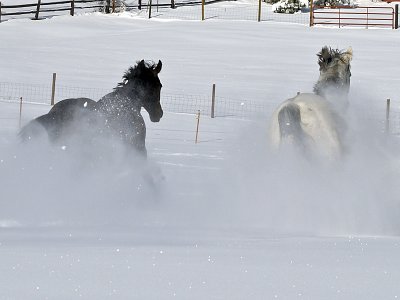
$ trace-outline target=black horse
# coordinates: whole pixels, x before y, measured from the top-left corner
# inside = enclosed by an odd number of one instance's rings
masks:
[[[84,139],[93,138],[100,136],[117,138],[125,144],[131,146],[146,157],[146,150],[145,144],[146,130],[145,123],[141,113],[142,106],[149,113],[151,122],[157,122],[161,119],[163,112],[160,102],[160,93],[162,85],[158,76],[162,66],[161,60],[156,64],[142,60],[125,72],[122,82],[118,84],[114,91],[104,96],[98,101],[86,98],[73,98],[63,100],[54,105],[48,113],[33,120],[21,129],[20,136],[24,141],[34,139],[45,129],[49,139],[52,143],[64,143],[72,136],[80,136]]]

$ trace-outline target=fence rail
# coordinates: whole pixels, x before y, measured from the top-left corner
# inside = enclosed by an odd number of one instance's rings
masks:
[[[41,0],[37,0],[37,3],[22,4],[10,5],[6,5],[0,2],[0,23],[4,16],[11,16],[26,15],[30,14],[33,15],[33,19],[39,19],[39,13],[50,13],[68,11],[72,17],[76,9],[92,9],[96,8],[100,9],[106,7],[100,3],[103,1],[95,0],[68,0],[48,2],[42,2]],[[108,9],[110,9],[110,4],[107,0],[108,5]],[[75,4],[85,4],[82,6],[78,6]],[[48,7],[50,8],[44,9],[41,7]],[[98,3],[94,6],[93,3]]]
[[[394,29],[398,29],[398,5],[396,5],[396,11],[393,7],[365,6],[354,7],[342,6],[330,7],[318,6],[314,6],[312,10],[311,25],[338,25],[339,28],[345,26],[374,27],[388,27]]]

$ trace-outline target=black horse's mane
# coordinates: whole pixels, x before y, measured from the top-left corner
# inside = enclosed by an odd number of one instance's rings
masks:
[[[149,80],[154,77],[154,70],[157,64],[151,61],[146,61],[142,60],[137,62],[135,66],[132,66],[128,68],[125,72],[122,78],[122,82],[118,83],[117,88],[123,87],[125,85],[130,81],[140,78],[145,81]]]

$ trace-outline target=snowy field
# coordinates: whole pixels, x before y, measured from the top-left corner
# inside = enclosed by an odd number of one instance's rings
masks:
[[[150,20],[132,14],[106,15],[97,14],[58,17],[37,22],[26,19],[8,21],[0,24],[1,82],[32,84],[49,83],[52,72],[57,72],[58,82],[66,86],[111,89],[119,82],[124,71],[137,60],[146,59],[164,62],[160,77],[163,86],[162,94],[179,95],[210,95],[212,83],[216,83],[218,96],[233,100],[248,99],[272,108],[298,92],[310,92],[318,77],[317,52],[325,45],[343,49],[352,46],[354,52],[350,97],[351,104],[347,116],[348,134],[344,159],[336,163],[314,164],[293,155],[277,156],[269,151],[266,134],[271,110],[260,111],[254,118],[219,117],[212,119],[205,115],[200,116],[199,143],[195,144],[196,110],[183,114],[166,111],[160,123],[150,123],[146,111],[148,164],[142,165],[121,162],[122,158],[116,152],[100,165],[91,165],[90,160],[71,149],[46,145],[25,146],[16,139],[19,126],[19,103],[0,102],[0,299],[344,299],[398,299],[400,295],[400,208],[398,122],[400,83],[398,78],[399,32],[387,29],[336,29],[270,22],[211,20],[205,22],[155,18]],[[49,110],[49,106],[28,104],[23,106],[22,125]],[[392,98],[392,135],[383,134],[386,98]],[[148,184],[143,174],[151,175],[157,184]]]

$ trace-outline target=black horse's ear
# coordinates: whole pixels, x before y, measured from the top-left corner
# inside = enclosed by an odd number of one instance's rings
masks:
[[[160,72],[162,68],[162,63],[160,59],[159,61],[155,67],[154,68],[154,73],[156,74],[160,73]]]
[[[139,68],[140,69],[146,68],[145,67],[145,61],[143,58],[141,61],[137,63],[137,65]]]
[[[141,61],[137,61],[137,63],[134,69],[135,73],[135,76],[141,76],[141,75],[146,68],[145,60],[143,58]]]

